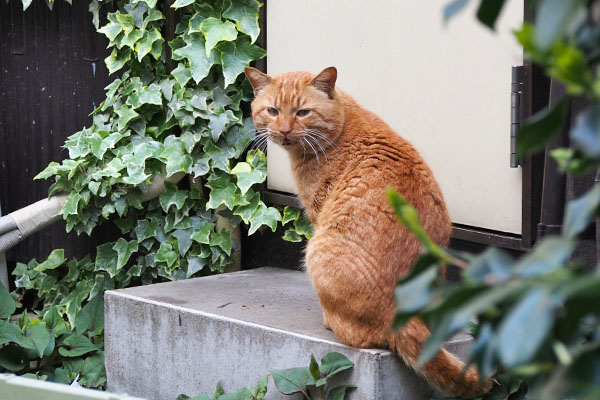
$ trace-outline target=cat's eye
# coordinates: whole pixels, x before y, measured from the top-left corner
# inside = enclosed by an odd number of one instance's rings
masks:
[[[277,116],[279,113],[279,111],[275,108],[271,107],[267,109],[268,113],[273,116]]]
[[[299,110],[298,110],[296,114],[299,116],[305,116],[309,114],[310,112],[310,110],[306,109],[301,109]]]

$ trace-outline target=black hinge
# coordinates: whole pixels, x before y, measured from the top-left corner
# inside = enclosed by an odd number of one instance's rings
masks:
[[[511,111],[510,146],[510,168],[516,168],[520,165],[520,161],[516,155],[516,147],[517,135],[525,114],[525,88],[526,70],[524,66],[512,66],[511,95]]]

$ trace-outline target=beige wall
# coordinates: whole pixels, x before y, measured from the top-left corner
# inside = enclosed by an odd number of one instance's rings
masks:
[[[338,85],[357,99],[362,105],[378,114],[401,135],[413,142],[432,168],[442,187],[453,222],[513,233],[521,233],[521,170],[509,168],[510,88],[511,64],[522,64],[522,51],[510,33],[523,20],[522,1],[507,2],[495,34],[476,22],[473,7],[445,24],[442,18],[443,7],[450,0],[381,0],[371,1],[347,0],[269,0],[267,13],[268,73],[273,75],[292,70],[307,70],[315,73],[330,65],[338,67]],[[292,193],[295,189],[285,151],[270,144],[268,160],[268,187]]]

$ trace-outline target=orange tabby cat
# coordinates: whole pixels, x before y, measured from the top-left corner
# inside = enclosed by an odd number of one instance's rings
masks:
[[[441,192],[431,171],[415,149],[377,116],[363,108],[347,94],[335,87],[337,72],[334,67],[327,68],[316,76],[306,72],[294,72],[271,77],[249,66],[245,71],[254,89],[255,98],[252,104],[253,120],[259,133],[288,150],[301,201],[314,228],[314,236],[309,240],[306,250],[306,267],[324,310],[324,322],[342,342],[355,347],[368,348],[387,346],[437,388],[454,395],[471,396],[485,392],[490,382],[483,388],[479,386],[479,378],[473,367],[464,372],[465,364],[444,349],[421,369],[417,368],[418,355],[430,332],[420,320],[413,318],[400,332],[392,331],[390,327],[395,311],[393,292],[398,278],[407,272],[421,253],[421,245],[411,233],[397,221],[386,197],[386,188],[391,186],[405,197],[419,212],[423,226],[437,245],[446,246],[450,238],[451,224]]]

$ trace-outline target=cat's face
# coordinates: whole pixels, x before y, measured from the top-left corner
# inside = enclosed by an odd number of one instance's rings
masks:
[[[306,72],[293,72],[271,77],[254,68],[248,67],[245,71],[254,89],[255,97],[252,103],[252,114],[259,138],[268,138],[290,151],[298,151],[315,154],[324,153],[333,145],[340,134],[344,123],[344,110],[338,95],[335,90],[335,82],[337,75],[336,69],[332,67],[326,69],[316,76]]]

